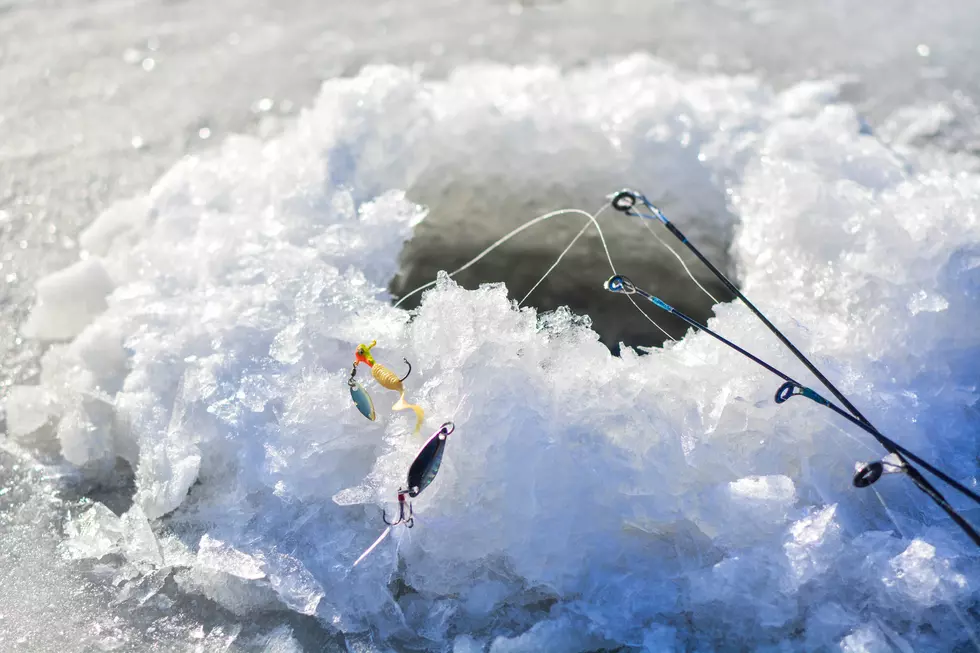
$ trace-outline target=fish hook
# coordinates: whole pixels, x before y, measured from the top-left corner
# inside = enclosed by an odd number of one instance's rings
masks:
[[[406,498],[407,490],[399,490],[398,496],[399,508],[399,514],[398,519],[392,522],[387,520],[386,512],[383,508],[383,514],[382,518],[385,524],[392,526],[404,523],[408,529],[414,527],[414,517],[412,505]],[[406,515],[406,504],[408,514]]]
[[[406,359],[408,358],[403,358],[403,360],[408,367],[408,371],[406,373],[400,380],[402,382],[407,379],[410,375],[412,371],[412,367],[411,363]]]

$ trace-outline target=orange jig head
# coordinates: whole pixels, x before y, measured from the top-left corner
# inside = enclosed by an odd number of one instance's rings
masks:
[[[369,351],[377,344],[377,340],[373,340],[370,345],[360,344],[355,351],[355,365],[359,363],[364,363],[373,368],[375,364],[375,360]]]

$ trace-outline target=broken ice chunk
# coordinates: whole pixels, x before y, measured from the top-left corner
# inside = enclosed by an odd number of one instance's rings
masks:
[[[121,521],[111,510],[101,503],[97,503],[76,518],[69,520],[66,525],[66,533],[68,537],[63,546],[63,551],[68,558],[75,559],[91,558],[96,559],[118,551],[120,543],[124,537],[124,529]]]
[[[264,651],[266,653],[302,653],[304,650],[303,646],[294,637],[292,629],[287,625],[280,625],[272,631],[266,634],[256,638],[251,642],[255,649]]]
[[[332,499],[337,505],[344,506],[363,504],[372,502],[377,497],[377,490],[369,485],[361,485],[356,487],[344,489],[334,495]]]
[[[265,578],[265,574],[262,570],[262,562],[222,541],[205,534],[200,541],[197,557],[197,565],[209,569],[226,573],[243,579],[254,580]]]
[[[35,432],[45,425],[56,412],[56,407],[48,391],[40,386],[14,386],[9,389],[6,400],[6,412],[7,434],[15,439],[21,438]]]
[[[252,412],[259,413],[265,410],[266,404],[273,395],[273,389],[269,381],[263,375],[252,375],[243,378],[241,385],[236,395],[236,399]]]
[[[929,294],[924,290],[920,290],[910,298],[907,306],[912,315],[916,315],[922,312],[938,312],[945,311],[949,306],[948,300],[940,294]]]
[[[138,577],[127,583],[120,593],[111,601],[109,605],[118,605],[133,599],[140,606],[144,605],[160,593],[172,572],[172,567],[165,567]]]
[[[135,504],[123,516],[121,520],[126,537],[126,553],[129,560],[148,562],[159,567],[164,563],[163,554],[147,517],[139,505]]]
[[[920,539],[915,539],[905,551],[890,561],[892,575],[886,576],[882,579],[886,586],[901,594],[904,600],[911,600],[924,607],[930,607],[944,602],[968,588],[967,578],[952,569],[949,560],[937,555],[936,547]]]
[[[873,624],[866,624],[845,637],[840,643],[840,652],[845,653],[893,653],[895,649],[889,644],[887,639],[880,629]]]
[[[101,256],[107,254],[116,240],[125,235],[127,241],[135,241],[140,234],[140,229],[147,221],[151,207],[148,197],[142,197],[129,200],[119,201],[100,214],[80,235],[79,240],[81,247],[87,252]]]
[[[305,324],[299,323],[295,323],[280,331],[275,338],[270,348],[270,356],[276,360],[285,363],[296,363],[302,358],[303,352],[302,335]]]
[[[841,528],[836,518],[837,504],[818,510],[793,524],[790,528],[783,548],[790,567],[794,589],[826,571],[839,554],[842,544],[840,536]]]
[[[274,563],[275,573],[270,574],[269,581],[283,603],[291,609],[302,614],[313,615],[325,593],[318,582],[299,560],[287,555],[278,555]]]
[[[70,339],[79,334],[93,319],[107,308],[106,298],[113,288],[113,284],[99,259],[89,258],[41,279],[36,286],[37,302],[21,329],[22,334],[30,338],[49,341]]]
[[[747,545],[781,531],[797,498],[795,485],[789,477],[782,475],[748,476],[726,484],[709,493],[702,504],[702,515],[698,525],[708,534],[729,546]]]

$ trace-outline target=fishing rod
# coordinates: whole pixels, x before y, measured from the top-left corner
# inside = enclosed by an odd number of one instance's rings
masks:
[[[775,401],[781,404],[793,396],[804,396],[832,410],[871,435],[899,461],[894,463],[885,459],[860,466],[852,482],[857,487],[868,487],[879,479],[884,473],[905,472],[916,486],[934,501],[976,544],[980,547],[980,533],[955,510],[942,494],[909,461],[913,461],[980,505],[980,496],[924,460],[878,431],[873,425],[850,414],[839,406],[738,345],[653,295],[637,287],[625,276],[615,275],[605,282],[604,288],[610,292],[628,295],[637,295],[649,301],[660,309],[677,317],[697,330],[703,331],[785,381],[776,392]]]
[[[635,294],[646,299],[661,309],[679,318],[697,330],[705,332],[784,380],[784,384],[777,390],[775,398],[776,403],[783,403],[793,396],[803,396],[830,409],[879,440],[882,445],[908,458],[976,502],[980,505],[980,495],[953,479],[937,468],[881,433],[872,426],[860,421],[837,405],[756,356],[655,296],[637,287],[624,275],[616,275],[607,280],[604,287],[611,292],[630,295]],[[864,480],[869,476],[858,473]],[[868,483],[858,487],[865,487],[872,483]],[[878,479],[879,473],[871,482]],[[873,462],[874,470],[878,465]]]
[[[850,412],[850,416],[810,389],[790,379],[777,391],[775,398],[777,403],[782,403],[794,396],[802,395],[828,407],[872,435],[892,453],[914,460],[956,489],[980,503],[980,496],[927,464],[916,456],[882,434],[806,356],[719,270],[665,215],[659,208],[648,200],[644,194],[628,189],[624,189],[607,197],[614,209],[625,214],[660,222],[706,266],[713,274],[720,281],[754,313],[760,320]],[[641,203],[652,215],[646,214],[636,209],[637,203]]]
[[[856,418],[871,426],[870,422],[836,387],[740,290],[715,266],[701,252],[663,213],[642,194],[626,188],[614,194],[610,202],[614,209],[628,215],[638,216],[642,218],[658,220],[707,267],[718,280],[750,309],[760,320]],[[642,203],[653,215],[648,215],[636,209],[637,203]]]
[[[793,396],[802,395],[833,410],[870,434],[899,461],[900,467],[907,472],[911,480],[952,518],[976,544],[980,547],[980,534],[954,510],[945,498],[909,461],[914,461],[957,490],[980,504],[980,496],[882,434],[847,398],[733,283],[652,203],[641,193],[628,189],[623,189],[609,197],[612,208],[625,214],[658,221],[699,259],[719,281],[757,316],[760,320],[848,410],[850,414],[812,390],[789,378],[783,378],[787,382],[776,392],[775,401],[781,404]],[[884,471],[884,464],[879,460],[862,468],[854,478],[855,487],[866,487],[878,480]],[[775,369],[750,354],[752,360],[762,364],[771,371]],[[647,208],[649,214],[637,209],[638,203]],[[653,302],[663,309],[666,304]],[[714,337],[727,341],[708,330]],[[674,309],[672,314],[681,317]]]

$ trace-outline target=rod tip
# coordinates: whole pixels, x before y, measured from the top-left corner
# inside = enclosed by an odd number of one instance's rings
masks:
[[[628,213],[636,204],[638,200],[637,193],[629,189],[623,189],[609,196],[611,200],[611,204],[614,209],[621,212]]]
[[[620,275],[614,275],[607,280],[604,285],[604,288],[608,291],[616,293],[633,294],[636,290],[635,286],[627,277]]]

